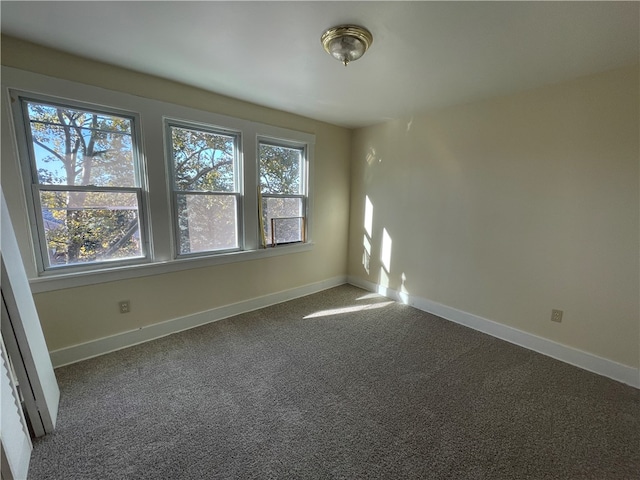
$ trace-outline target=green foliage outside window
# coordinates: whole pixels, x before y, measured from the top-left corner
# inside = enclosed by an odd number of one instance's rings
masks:
[[[272,240],[272,219],[280,219],[305,216],[303,198],[304,191],[303,176],[303,167],[304,153],[303,149],[265,143],[260,143],[259,150],[260,181],[262,196],[262,211],[264,234],[267,246],[276,243],[293,243],[303,241],[304,236],[302,230],[304,223],[300,220],[279,222],[280,227],[277,232],[276,238]]]
[[[186,254],[218,250],[238,248],[238,222],[236,193],[238,192],[237,170],[237,149],[236,136],[192,128],[170,126],[174,185],[176,192],[179,254]]]
[[[33,160],[37,174],[37,182],[49,264],[55,266],[137,257],[142,255],[139,226],[138,200],[135,191],[137,186],[131,120],[127,118],[52,105],[26,102],[32,145]],[[111,187],[129,187],[129,192],[114,192]]]
[[[22,104],[26,118],[34,185],[37,192],[33,201],[40,207],[44,261],[44,268],[137,258],[144,257],[144,233],[141,228],[141,204],[144,179],[138,165],[134,119],[130,117],[23,99]],[[238,134],[185,125],[169,125],[173,189],[179,254],[184,254],[241,248],[242,180],[239,169],[242,164]],[[304,178],[305,149],[259,142],[259,175],[266,235],[270,238],[271,218],[304,217],[306,205]],[[284,243],[303,241],[302,222],[297,220],[280,222],[279,236]]]

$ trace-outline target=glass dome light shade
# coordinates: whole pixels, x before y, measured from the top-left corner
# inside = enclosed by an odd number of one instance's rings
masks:
[[[367,50],[373,41],[372,34],[366,29],[362,27],[353,25],[344,25],[331,28],[324,32],[321,39],[324,49],[331,55],[342,62],[345,66],[350,62],[359,59]]]

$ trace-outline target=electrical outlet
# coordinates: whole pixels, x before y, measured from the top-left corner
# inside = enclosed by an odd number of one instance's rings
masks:
[[[551,317],[551,321],[557,322],[559,323],[562,321],[563,311],[561,310],[553,309],[552,312]]]
[[[119,310],[121,314],[128,313],[130,312],[130,304],[129,300],[127,300],[119,302]]]

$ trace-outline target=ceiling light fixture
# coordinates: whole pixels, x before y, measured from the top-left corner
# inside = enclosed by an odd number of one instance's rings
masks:
[[[341,25],[327,29],[321,37],[321,42],[325,50],[335,58],[339,60],[346,66],[352,61],[359,59],[367,50],[373,42],[373,37],[370,31],[363,27],[355,25]]]

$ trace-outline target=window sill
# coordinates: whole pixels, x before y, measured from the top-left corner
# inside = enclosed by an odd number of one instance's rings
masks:
[[[312,250],[314,244],[310,242],[303,244],[289,245],[272,248],[234,252],[204,257],[198,257],[148,263],[110,268],[102,268],[98,270],[59,274],[36,278],[29,281],[32,293],[39,293],[96,284],[141,277],[153,275],[157,275],[198,268],[204,268],[212,266],[304,252]]]

